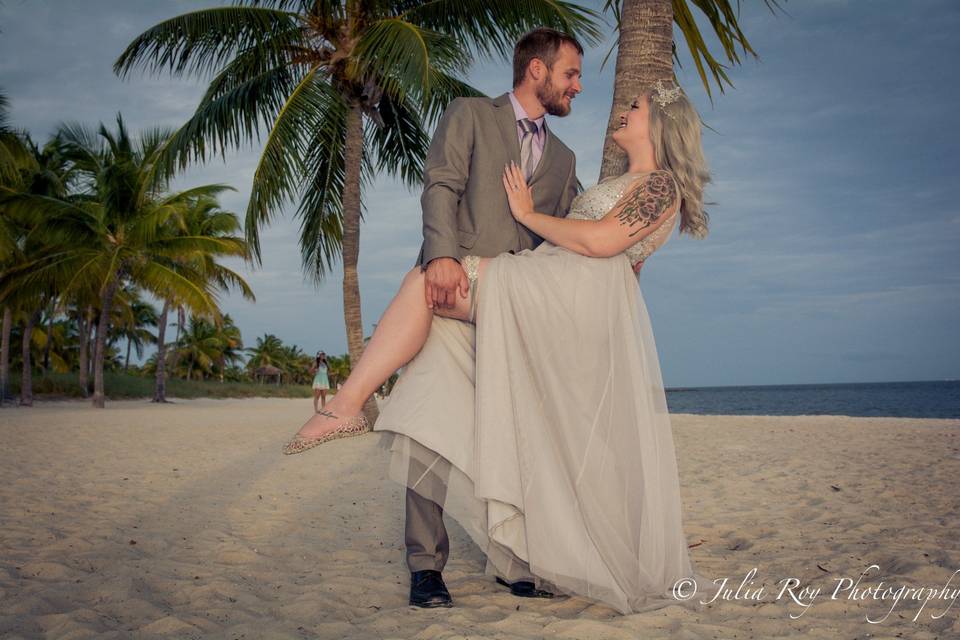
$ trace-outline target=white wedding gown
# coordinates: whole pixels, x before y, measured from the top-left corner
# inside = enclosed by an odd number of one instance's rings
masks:
[[[391,451],[391,477],[437,503],[453,516],[487,555],[487,571],[511,580],[523,573],[516,560],[525,560],[541,588],[593,598],[626,614],[681,603],[671,595],[674,584],[682,578],[698,578],[699,594],[686,602],[693,605],[711,591],[708,579],[694,573],[682,527],[678,472],[669,416],[651,326],[630,262],[650,256],[667,239],[677,220],[672,219],[625,254],[609,258],[588,258],[545,242],[532,251],[501,255],[489,263],[478,289],[475,361],[473,326],[436,317],[426,346],[403,371],[374,428],[386,432],[383,445]],[[574,200],[569,217],[602,218],[637,176],[627,174],[589,189]]]

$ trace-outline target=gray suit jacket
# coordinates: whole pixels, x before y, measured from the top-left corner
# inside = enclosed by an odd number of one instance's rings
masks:
[[[423,224],[423,241],[418,262],[424,269],[431,260],[441,257],[452,257],[458,260],[467,255],[490,257],[509,251],[514,252],[535,247],[543,240],[515,221],[511,213],[501,178],[505,166],[511,159],[520,165],[520,148],[514,111],[508,93],[495,98],[457,98],[448,105],[435,131],[424,168],[424,188],[421,199]],[[536,212],[562,217],[566,216],[577,189],[574,154],[546,126],[546,138],[542,156],[530,181]]]

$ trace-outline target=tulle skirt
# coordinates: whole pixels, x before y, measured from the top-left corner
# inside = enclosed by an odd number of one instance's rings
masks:
[[[405,367],[374,429],[385,432],[382,444],[391,451],[390,477],[444,507],[487,555],[487,572],[512,580],[530,570],[539,587],[598,600],[626,614],[673,604],[695,604],[713,592],[709,579],[694,572],[682,526],[678,472],[669,416],[650,321],[627,256],[591,259],[544,242],[536,250],[502,255],[490,261],[478,289],[477,326],[436,317],[424,349]],[[675,597],[674,586],[686,578],[685,589],[682,600]],[[699,594],[688,597],[695,584]]]

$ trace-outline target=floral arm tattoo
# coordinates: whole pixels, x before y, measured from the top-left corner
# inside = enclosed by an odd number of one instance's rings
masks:
[[[663,213],[672,208],[677,198],[676,188],[673,180],[668,172],[662,171],[657,171],[648,175],[628,196],[617,216],[619,223],[634,230],[628,235],[631,237],[657,222]]]

